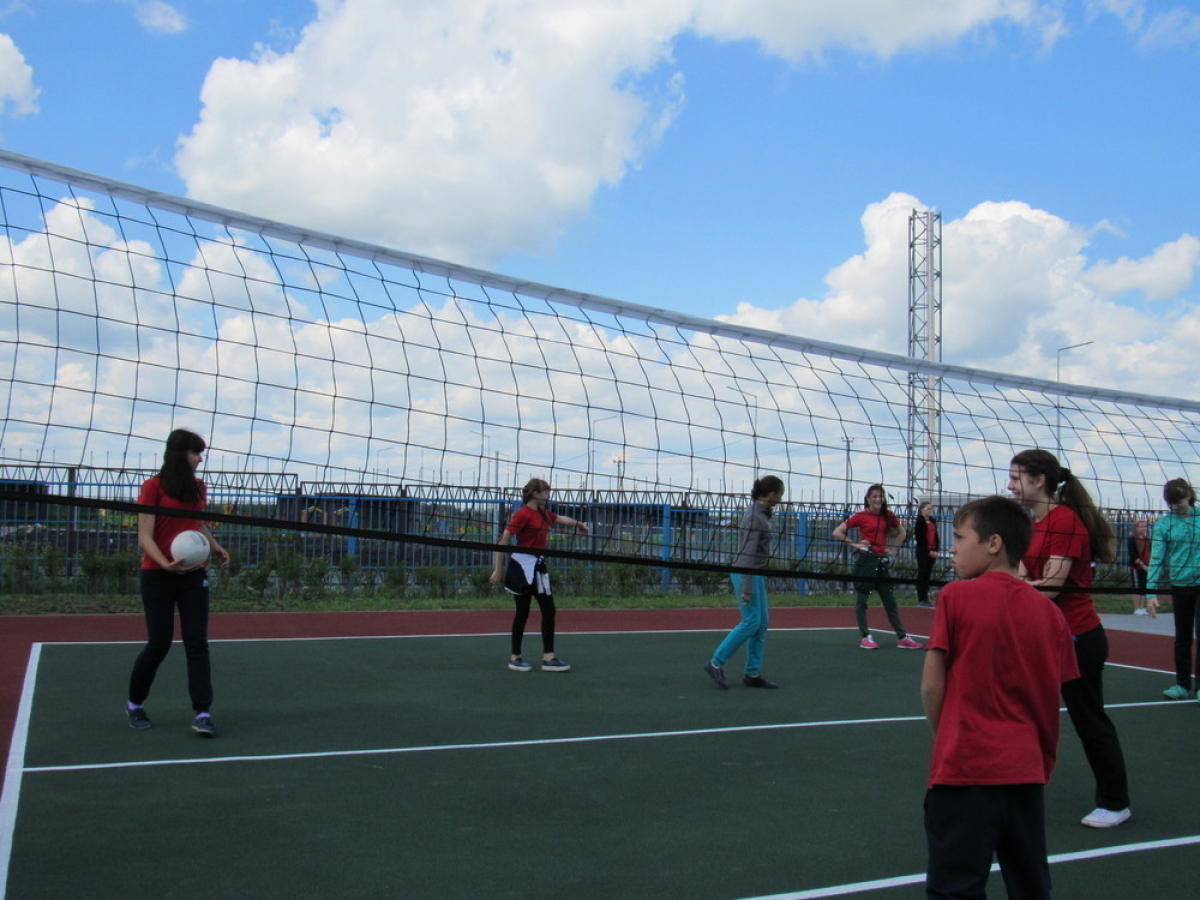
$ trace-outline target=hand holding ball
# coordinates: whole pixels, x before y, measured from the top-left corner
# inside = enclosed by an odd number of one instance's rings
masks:
[[[207,561],[210,555],[210,546],[208,538],[199,531],[187,530],[176,536],[171,545],[171,555],[173,560],[182,562],[185,568],[191,568],[199,565]]]

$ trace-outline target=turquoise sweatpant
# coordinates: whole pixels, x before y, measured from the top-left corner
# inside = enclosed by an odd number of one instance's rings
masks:
[[[765,641],[769,621],[766,585],[766,577],[757,575],[749,576],[733,573],[730,578],[742,617],[742,622],[729,633],[716,650],[712,659],[712,664],[721,668],[743,644],[747,645],[745,674],[752,676],[761,675]],[[742,602],[743,578],[749,578],[749,602]]]

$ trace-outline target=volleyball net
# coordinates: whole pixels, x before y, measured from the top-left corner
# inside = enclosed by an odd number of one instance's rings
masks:
[[[100,473],[91,503],[130,500],[129,485],[110,473],[155,471],[169,430],[186,426],[209,441],[205,477],[231,486],[289,479],[288,502],[226,499],[225,510],[332,529],[348,522],[336,513],[371,498],[427,504],[383,528],[437,539],[447,520],[428,526],[430,504],[465,512],[451,539],[495,540],[499,523],[530,476],[551,481],[560,502],[636,509],[705,511],[726,524],[759,473],[783,477],[790,509],[857,509],[868,484],[883,483],[899,508],[927,499],[946,507],[963,498],[1004,491],[1010,456],[1030,446],[1051,449],[1088,484],[1099,504],[1113,510],[1157,508],[1163,481],[1187,472],[1197,458],[1198,403],[984,372],[735,325],[542,285],[260,219],[0,151],[0,475],[8,487],[49,484],[43,493],[89,500],[78,473]],[[623,525],[586,551],[666,561],[663,531]],[[718,563],[728,542],[713,538],[693,559]],[[910,479],[918,444],[923,472],[934,473],[920,486]],[[811,535],[806,524],[794,546],[808,555]],[[917,394],[931,406],[913,410]]]

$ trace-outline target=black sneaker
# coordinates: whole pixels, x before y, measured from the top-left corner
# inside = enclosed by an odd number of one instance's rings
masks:
[[[706,662],[703,667],[705,672],[710,676],[720,689],[725,690],[729,688],[722,669],[714,665],[710,662]]]
[[[142,730],[152,727],[152,723],[148,715],[143,707],[139,707],[131,708],[127,707],[126,711],[130,727],[135,729]]]
[[[751,676],[746,674],[743,678],[743,685],[746,687],[770,689],[777,689],[779,685],[766,679],[760,675]]]
[[[196,716],[192,723],[192,730],[202,737],[211,738],[215,736],[215,726],[210,715],[204,714]]]

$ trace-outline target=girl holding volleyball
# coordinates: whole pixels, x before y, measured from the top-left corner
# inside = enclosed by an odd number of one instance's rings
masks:
[[[202,737],[212,737],[216,733],[209,711],[213,700],[208,643],[209,585],[205,563],[192,566],[171,557],[171,543],[182,531],[195,530],[207,537],[212,552],[227,566],[230,554],[215,540],[204,521],[183,517],[138,513],[138,537],[143,556],[140,574],[140,586],[148,639],[135,661],[129,684],[127,715],[131,728],[146,729],[153,725],[144,708],[158,669],[170,651],[174,632],[174,613],[177,606],[186,659],[189,692],[194,714],[192,729]],[[163,464],[159,473],[142,484],[138,504],[171,509],[201,511],[205,508],[206,485],[195,475],[206,447],[204,440],[193,432],[176,428],[167,439]]]

